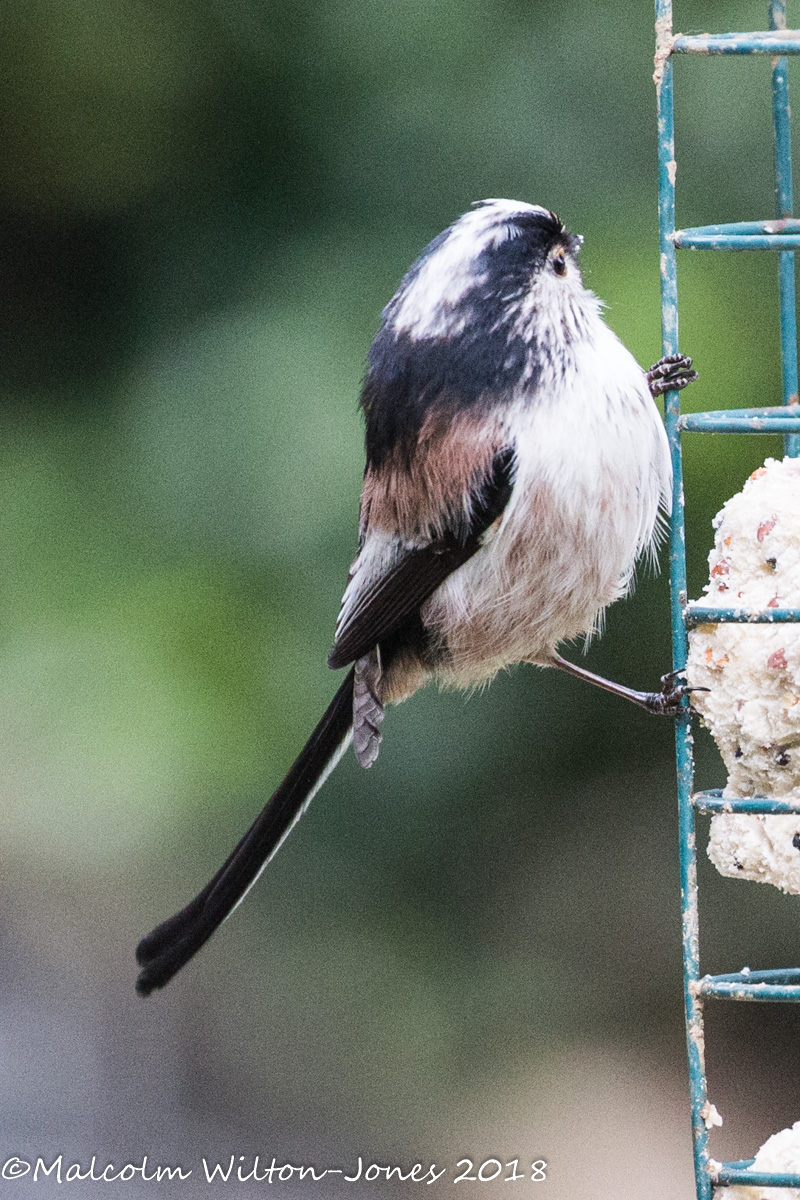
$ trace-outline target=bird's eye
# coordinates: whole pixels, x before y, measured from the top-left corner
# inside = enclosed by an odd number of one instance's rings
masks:
[[[554,271],[557,275],[562,276],[566,274],[567,267],[565,253],[563,250],[559,250],[553,255],[552,262]]]

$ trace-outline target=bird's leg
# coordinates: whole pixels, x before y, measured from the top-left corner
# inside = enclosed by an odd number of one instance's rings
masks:
[[[671,390],[681,390],[698,379],[697,372],[691,370],[692,364],[691,357],[679,354],[674,354],[662,358],[645,373],[651,394],[654,398]]]
[[[682,703],[684,697],[695,691],[704,691],[709,690],[704,688],[693,688],[681,681],[684,673],[677,671],[670,672],[662,677],[662,686],[659,692],[643,692],[634,690],[606,679],[566,660],[554,652],[548,664],[624,698],[634,703],[654,715],[676,716],[693,710]]]

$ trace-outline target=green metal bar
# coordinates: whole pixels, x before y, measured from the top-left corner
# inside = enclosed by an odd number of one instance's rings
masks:
[[[783,815],[800,813],[800,801],[783,800],[759,796],[755,797],[737,797],[727,798],[723,796],[723,789],[711,789],[693,794],[692,801],[695,811],[707,814],[746,814]]]
[[[753,971],[748,967],[744,967],[738,972],[708,976],[703,979],[713,979],[719,982],[788,982],[794,980],[800,983],[800,968],[790,968],[770,969]]]
[[[743,984],[728,982],[718,982],[707,976],[698,983],[698,993],[706,998],[726,999],[751,1002],[800,1002],[800,985]]]
[[[779,219],[784,222],[792,221],[793,199],[791,136],[788,73],[788,59],[784,56],[772,60],[772,88],[777,210]],[[778,269],[783,399],[784,405],[798,404],[798,358],[794,253],[788,249],[780,252]],[[769,22],[771,30],[786,31],[786,0],[769,0]],[[797,456],[800,452],[800,438],[796,432],[789,432],[785,440],[786,455]]]
[[[704,1119],[708,1109],[704,1051],[703,1000],[696,990],[699,979],[699,921],[696,854],[695,815],[691,800],[693,788],[693,763],[689,712],[685,712],[675,720],[681,889],[684,999],[694,1165],[698,1200],[712,1200],[712,1187],[708,1169],[708,1133]],[[662,351],[664,355],[678,353],[678,309],[675,234],[675,167],[672,42],[672,0],[655,0],[656,30],[656,75],[658,134],[658,164]],[[673,468],[673,486],[670,525],[670,581],[673,663],[676,670],[684,669],[687,657],[687,637],[682,615],[687,603],[684,501],[681,438],[678,424],[680,415],[680,392],[673,390],[665,395],[665,420]]]
[[[675,243],[678,247],[699,250],[759,251],[770,250],[792,251],[800,245],[800,234],[796,233],[720,234],[692,233],[688,230],[680,230],[675,235]]]
[[[693,236],[703,234],[711,236],[800,233],[800,221],[792,218],[755,221],[733,222],[692,227],[677,231],[675,235],[676,239],[681,239],[687,235]]]
[[[727,410],[710,410],[706,413],[700,413],[686,414],[681,420],[707,415],[717,417],[740,417],[753,418],[766,421],[773,419],[782,420],[792,416],[800,427],[800,404],[796,403],[790,407],[788,414],[786,407],[782,405],[763,407],[738,408]]]
[[[795,435],[800,426],[800,409],[794,404],[791,409],[783,407],[770,410],[727,410],[682,414],[679,420],[679,429],[683,431],[698,432],[767,434],[786,433]]]
[[[753,1172],[739,1168],[738,1164],[721,1164],[721,1168],[714,1174],[713,1181],[715,1186],[732,1185],[748,1185],[752,1187],[800,1187],[800,1174],[780,1174],[765,1172]]]
[[[673,54],[759,54],[780,55],[800,53],[800,31],[771,30],[754,32],[706,34],[696,35],[676,35],[672,43],[671,50]]]
[[[688,627],[703,624],[732,623],[764,624],[791,623],[800,622],[800,609],[788,608],[777,608],[758,610],[751,610],[739,607],[718,607],[693,603],[686,606],[683,613],[683,619]]]

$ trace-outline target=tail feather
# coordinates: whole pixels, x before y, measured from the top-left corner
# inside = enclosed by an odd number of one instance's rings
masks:
[[[243,898],[336,764],[349,743],[353,716],[354,669],[351,669],[327,710],[285,778],[253,824],[206,887],[181,911],[158,926],[139,943],[135,954],[141,969],[136,990],[143,996],[164,985],[196,953]]]

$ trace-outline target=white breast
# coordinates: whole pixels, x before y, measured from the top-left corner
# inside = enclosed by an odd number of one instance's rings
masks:
[[[486,537],[484,547],[439,588],[422,609],[424,622],[443,633],[449,653],[448,665],[436,674],[444,685],[470,686],[515,661],[546,662],[558,642],[596,630],[605,607],[630,589],[636,558],[651,545],[658,526],[659,506],[669,508],[671,469],[666,435],[640,366],[599,317],[589,338],[581,340],[581,355],[562,379],[541,382],[533,399],[519,396],[509,413],[506,431],[517,447],[518,470],[511,499],[501,519]]]

